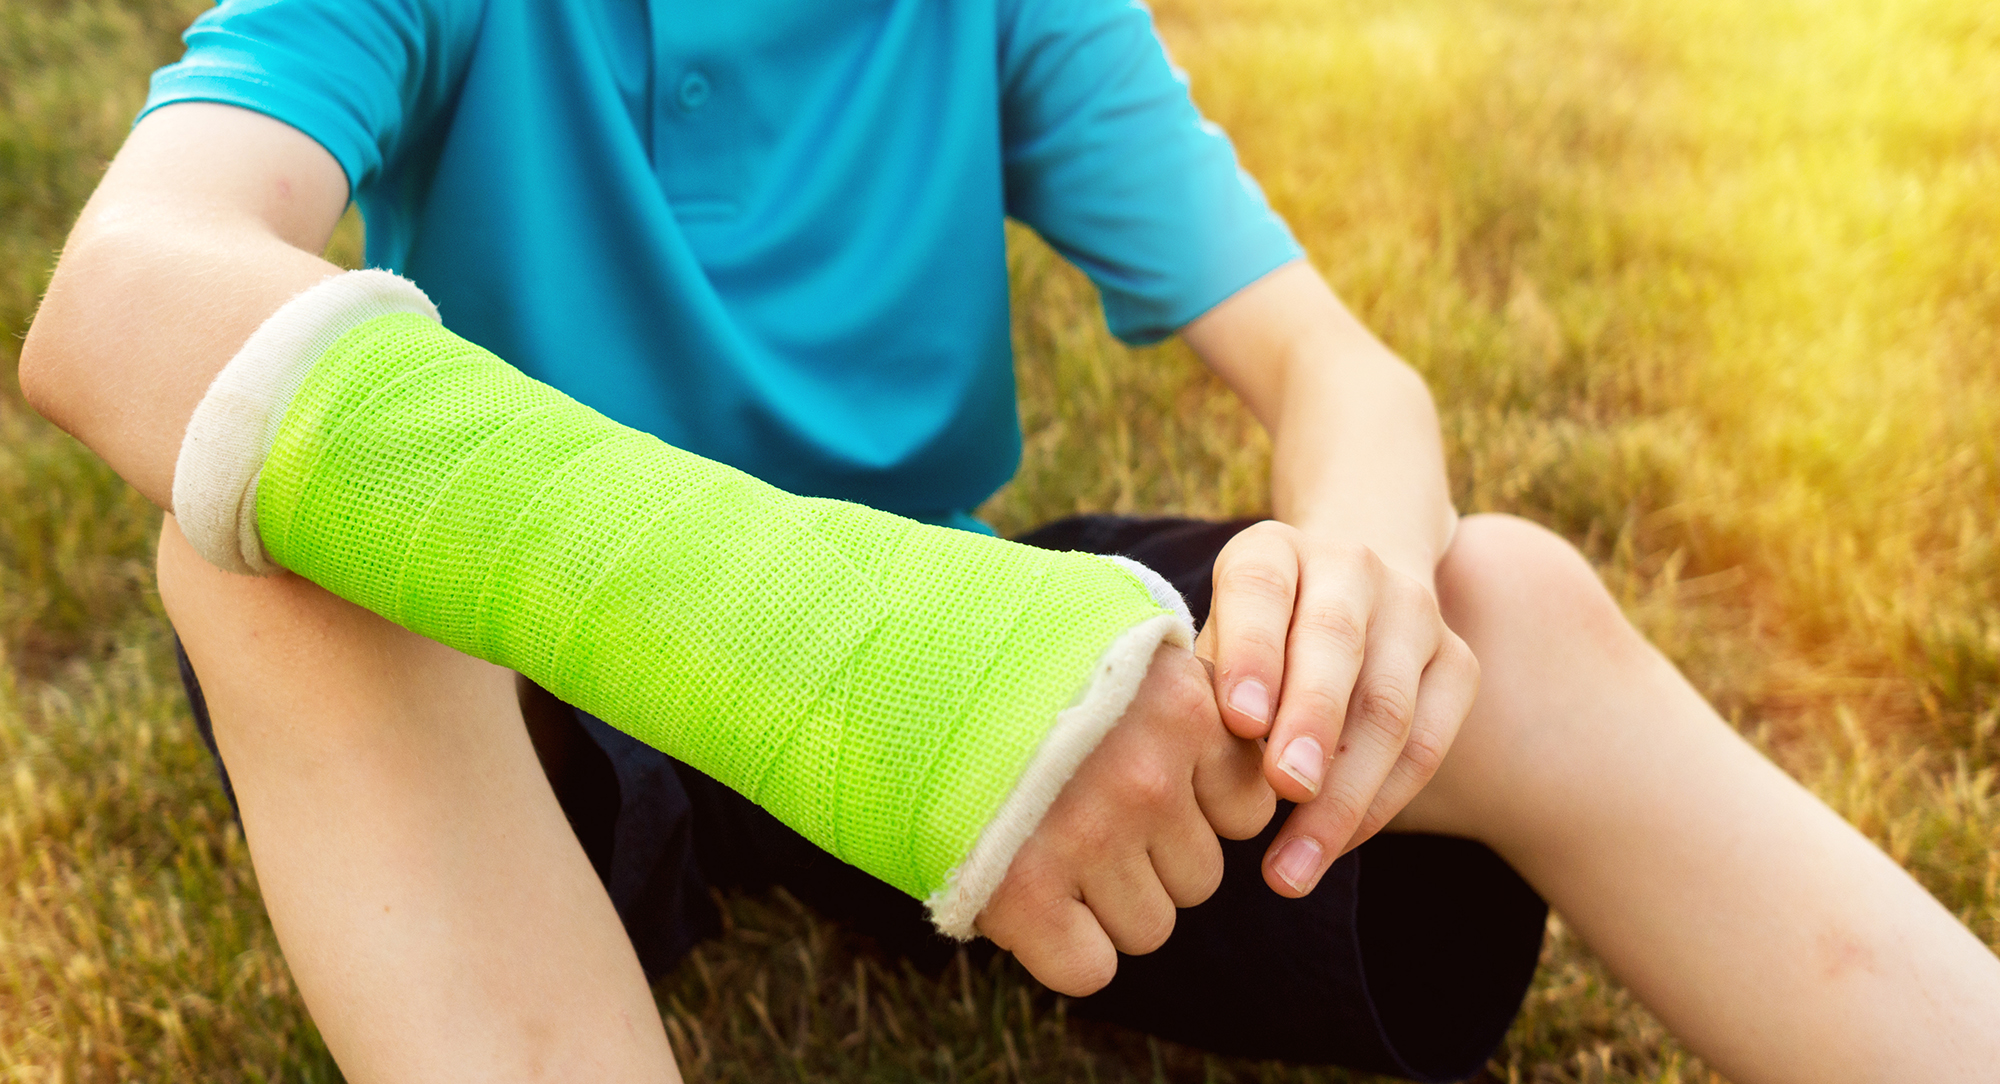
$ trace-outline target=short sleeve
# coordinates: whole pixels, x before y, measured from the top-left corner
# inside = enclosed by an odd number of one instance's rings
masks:
[[[458,82],[477,31],[483,0],[227,0],[199,17],[182,36],[188,50],[180,61],[156,71],[142,116],[164,105],[187,101],[220,102],[258,111],[295,127],[324,146],[343,167],[353,193],[375,180],[406,138],[423,129],[425,120],[442,106]]]
[[[1225,133],[1198,114],[1182,76],[1170,65],[1146,7],[1135,0],[1002,0],[999,44],[1007,210],[1090,276],[1100,293],[1108,326],[1119,338],[1136,345],[1164,338],[1259,277],[1302,255],[1298,245],[1236,158]]]

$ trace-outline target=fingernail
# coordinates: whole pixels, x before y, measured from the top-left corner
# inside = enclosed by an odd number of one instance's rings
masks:
[[[1236,684],[1229,697],[1229,706],[1238,712],[1260,723],[1268,723],[1270,714],[1270,695],[1264,684],[1254,679],[1247,679]]]
[[[1274,870],[1282,880],[1295,889],[1302,892],[1306,891],[1316,873],[1323,852],[1321,846],[1312,837],[1300,836],[1290,841],[1283,847],[1274,863]]]
[[[1278,766],[1313,794],[1317,794],[1320,788],[1325,766],[1325,758],[1321,747],[1315,738],[1307,735],[1295,739],[1283,750]]]

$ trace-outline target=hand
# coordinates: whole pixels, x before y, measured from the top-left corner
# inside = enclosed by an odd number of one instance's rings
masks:
[[[1059,993],[1081,997],[1104,987],[1116,972],[1116,951],[1142,955],[1163,945],[1175,924],[1176,908],[1196,905],[1215,892],[1224,866],[1217,834],[1241,840],[1262,831],[1276,805],[1263,775],[1256,743],[1233,736],[1222,725],[1204,666],[1185,649],[1161,646],[1132,705],[1068,782],[1037,829],[1017,854],[1006,877],[977,923],[981,933],[1011,952],[1043,983]]]
[[[1479,666],[1466,644],[1443,623],[1432,587],[1388,566],[1365,546],[1319,541],[1286,524],[1268,520],[1240,532],[1216,557],[1211,615],[1196,642],[1196,654],[1213,664],[1215,695],[1227,728],[1242,738],[1267,738],[1262,770],[1280,797],[1299,803],[1265,855],[1265,880],[1278,894],[1296,897],[1308,894],[1334,859],[1376,834],[1416,795],[1436,772],[1474,700]]]

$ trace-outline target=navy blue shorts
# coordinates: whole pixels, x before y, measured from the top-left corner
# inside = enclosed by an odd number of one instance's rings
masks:
[[[1255,841],[1224,841],[1226,876],[1211,900],[1181,912],[1171,939],[1155,954],[1121,958],[1116,979],[1101,993],[1071,1002],[1071,1011],[1221,1054],[1336,1065],[1427,1081],[1461,1080],[1480,1072],[1517,1012],[1538,960],[1546,916],[1545,903],[1490,849],[1467,840],[1431,835],[1383,834],[1337,861],[1310,896],[1296,901],[1275,895],[1262,882],[1261,859],[1289,807],[1283,802],[1270,827]],[[827,854],[728,788],[543,693],[545,705],[523,704],[546,733],[549,709],[569,732],[566,755],[546,761],[558,797],[624,923],[650,979],[664,975],[699,941],[720,931],[709,889],[756,890],[778,885],[839,923],[925,968],[941,966],[959,947],[933,933],[918,901]],[[1020,539],[1037,546],[1129,555],[1155,569],[1180,588],[1199,622],[1210,608],[1212,560],[1229,538],[1250,523],[1087,516],[1052,523]],[[203,739],[215,748],[200,687],[183,652],[180,667]]]

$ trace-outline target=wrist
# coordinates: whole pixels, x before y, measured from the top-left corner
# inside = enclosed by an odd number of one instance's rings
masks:
[[[1435,596],[1435,568],[1448,548],[1457,523],[1456,511],[1446,504],[1438,516],[1436,526],[1427,529],[1393,528],[1387,525],[1371,525],[1355,522],[1353,517],[1285,517],[1311,544],[1335,547],[1365,547],[1391,569],[1421,584]]]

